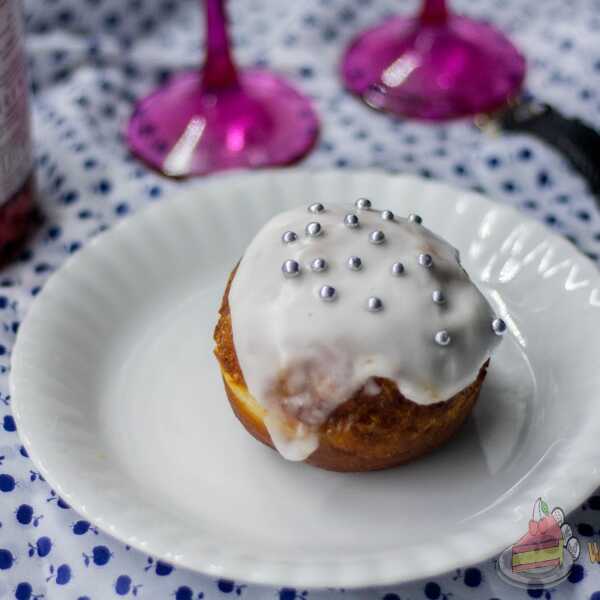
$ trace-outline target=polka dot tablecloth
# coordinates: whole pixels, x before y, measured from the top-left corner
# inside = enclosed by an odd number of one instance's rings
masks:
[[[495,573],[493,561],[404,586],[364,591],[275,589],[213,579],[172,567],[119,543],[80,518],[45,483],[20,444],[11,411],[8,383],[11,350],[19,326],[32,300],[52,272],[94,236],[148,204],[164,200],[178,184],[163,180],[132,159],[123,143],[122,128],[134,98],[150,90],[176,70],[199,66],[202,24],[197,0],[24,0],[33,103],[37,173],[46,223],[15,264],[0,275],[0,598],[26,600],[137,598],[189,600],[230,598],[288,600],[360,599],[395,600],[477,600],[525,598],[600,600],[600,565],[589,563],[587,541],[600,541],[600,495],[595,495],[568,518],[583,545],[582,556],[565,583],[553,590],[520,590],[503,583]],[[284,73],[313,98],[323,123],[320,144],[300,167],[375,168],[414,173],[483,191],[500,202],[510,204],[562,234],[595,261],[600,257],[600,213],[585,184],[558,154],[528,136],[488,136],[466,121],[434,127],[392,118],[369,110],[342,91],[336,71],[341,50],[354,33],[394,12],[415,10],[415,2],[396,0],[231,0],[232,32],[240,64],[265,65]],[[489,19],[508,32],[526,53],[529,63],[527,91],[600,129],[600,3],[596,0],[454,0],[454,8],[477,17]]]

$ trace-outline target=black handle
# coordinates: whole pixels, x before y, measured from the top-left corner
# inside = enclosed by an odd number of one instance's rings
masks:
[[[506,110],[499,118],[500,127],[505,131],[525,132],[533,135],[543,140],[561,152],[575,169],[586,179],[592,191],[600,201],[600,133],[577,118],[567,118],[550,105],[532,100],[525,100]]]

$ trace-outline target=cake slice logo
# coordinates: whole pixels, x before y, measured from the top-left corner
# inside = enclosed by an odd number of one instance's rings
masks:
[[[507,582],[522,587],[545,587],[554,586],[567,578],[574,562],[579,558],[580,545],[569,524],[565,522],[564,512],[559,506],[550,511],[549,506],[542,498],[538,498],[534,504],[531,518],[528,524],[528,530],[521,538],[503,552],[497,562],[498,573]]]

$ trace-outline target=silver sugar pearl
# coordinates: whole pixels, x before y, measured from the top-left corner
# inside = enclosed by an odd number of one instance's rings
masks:
[[[381,212],[381,218],[384,220],[390,220],[390,221],[394,220],[394,214],[392,211],[388,210],[385,210]]]
[[[328,302],[332,302],[336,297],[336,291],[334,287],[327,285],[325,285],[320,288],[319,293],[320,298],[324,301]]]
[[[422,217],[417,214],[413,213],[410,213],[408,216],[408,220],[413,223],[420,224],[422,224]]]
[[[358,198],[355,203],[355,205],[358,209],[363,210],[367,210],[371,208],[372,204],[370,200],[366,198],[362,197],[364,198]]]
[[[321,272],[325,271],[328,267],[328,265],[325,259],[321,258],[316,258],[311,262],[310,266],[312,271],[315,272]]]
[[[347,263],[349,269],[355,271],[359,271],[362,267],[362,260],[357,256],[352,256],[348,258]]]
[[[317,214],[322,213],[325,209],[324,205],[320,203],[314,203],[310,205],[309,204],[308,211],[314,214]]]
[[[451,338],[447,330],[440,330],[435,334],[435,338],[434,338],[436,343],[441,346],[447,346],[451,343]]]
[[[373,230],[369,235],[369,239],[370,243],[377,245],[383,244],[385,240],[385,235],[383,231],[379,230]]]
[[[306,235],[313,238],[319,237],[322,233],[322,228],[319,222],[311,222],[306,225],[305,230]]]
[[[297,235],[295,232],[291,231],[286,231],[282,236],[282,242],[286,244],[291,243],[297,240]]]
[[[358,216],[354,214],[350,213],[345,215],[344,219],[344,223],[347,228],[353,229],[358,228],[360,224]]]
[[[426,268],[431,268],[433,264],[433,260],[431,256],[431,255],[423,253],[418,255],[418,261],[420,265]]]
[[[369,312],[378,312],[382,310],[383,310],[383,303],[381,299],[373,296],[368,298],[367,303],[367,308]]]
[[[507,327],[506,323],[503,319],[499,318],[495,318],[492,322],[491,326],[494,333],[499,336],[503,336],[507,331]]]
[[[398,262],[393,263],[392,268],[391,266],[391,271],[393,275],[398,276],[404,273],[404,267],[403,263],[398,261]]]
[[[291,259],[285,260],[282,266],[282,270],[284,277],[288,278],[292,278],[297,277],[300,273],[300,266],[298,262]]]
[[[446,302],[446,298],[444,293],[440,290],[434,290],[432,293],[432,299],[434,303],[439,304],[445,304]]]

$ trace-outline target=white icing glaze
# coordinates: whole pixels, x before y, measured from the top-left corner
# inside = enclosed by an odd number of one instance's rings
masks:
[[[475,380],[478,372],[499,339],[490,328],[494,316],[491,307],[460,265],[457,250],[421,225],[404,219],[384,220],[379,211],[327,205],[317,216],[303,207],[277,215],[261,229],[247,249],[239,265],[229,295],[235,351],[249,391],[267,411],[266,425],[278,451],[289,460],[304,460],[318,447],[317,429],[337,407],[366,385],[367,394],[375,393],[373,376],[393,380],[403,396],[421,405],[445,401]],[[300,264],[300,274],[293,278],[284,278],[281,265],[290,258]],[[314,239],[305,234],[305,226],[314,220],[321,224],[323,233]],[[318,294],[323,285],[335,287],[336,299],[326,303]],[[452,341],[445,348],[435,343],[435,334],[447,329]],[[343,223],[348,212],[358,214],[360,227],[352,230]],[[367,302],[372,295],[383,300],[383,311],[368,311]],[[315,258],[324,258],[328,269],[314,273],[309,266]],[[368,238],[375,229],[385,233],[385,243],[376,245]],[[419,264],[419,254],[430,254],[434,263],[430,269]],[[348,257],[359,256],[362,262],[360,270],[349,269]],[[296,231],[298,239],[290,244],[282,241],[284,231]],[[431,298],[434,291],[442,291],[446,300],[441,306]],[[399,260],[405,267],[401,274],[392,274],[392,265]]]

